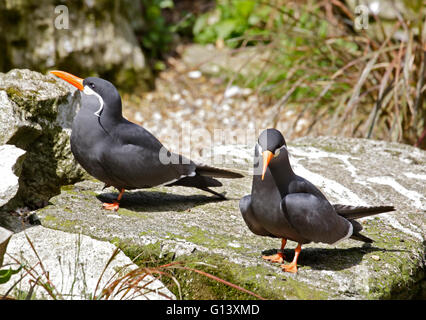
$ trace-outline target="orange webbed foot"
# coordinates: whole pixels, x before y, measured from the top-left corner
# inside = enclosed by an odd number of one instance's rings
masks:
[[[297,264],[295,263],[291,263],[287,265],[281,265],[281,267],[284,272],[297,273]]]
[[[298,258],[300,254],[301,250],[301,244],[299,243],[295,250],[295,255],[292,262],[290,264],[286,265],[281,265],[281,267],[284,272],[297,273],[297,264]]]
[[[269,261],[273,262],[274,263],[283,263],[284,261],[284,254],[282,252],[278,252],[278,253],[273,255],[267,256],[262,256],[263,259]]]
[[[119,207],[119,203],[116,201],[112,203],[103,203],[102,208],[106,210],[109,210],[118,211]]]

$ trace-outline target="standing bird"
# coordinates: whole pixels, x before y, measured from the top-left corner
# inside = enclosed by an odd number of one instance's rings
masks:
[[[282,239],[281,250],[275,255],[262,257],[263,259],[279,263],[284,263],[283,250],[288,239],[298,243],[293,260],[289,265],[281,264],[283,271],[297,273],[297,261],[303,244],[311,242],[320,242],[331,244],[350,238],[369,243],[373,242],[373,240],[361,234],[362,226],[355,219],[395,210],[393,206],[383,206],[367,207],[344,205],[332,205],[321,192],[309,181],[295,174],[290,165],[288,152],[285,140],[282,134],[276,129],[266,129],[260,134],[255,149],[254,166],[259,168],[262,162],[262,174],[254,174],[253,178],[251,195],[244,196],[240,201],[239,206],[244,220],[248,227],[254,234]]]
[[[211,193],[222,198],[226,197],[208,188],[223,185],[213,177],[224,178],[242,178],[240,174],[229,171],[195,163],[181,155],[170,152],[148,131],[142,127],[125,119],[122,115],[122,104],[120,95],[114,85],[104,79],[93,77],[83,79],[62,71],[50,71],[55,75],[70,83],[79,89],[81,93],[81,107],[73,122],[70,142],[73,155],[87,172],[108,186],[113,186],[120,191],[117,200],[112,203],[104,203],[103,208],[110,210],[118,210],[120,201],[125,190],[148,188],[160,185],[194,187]]]

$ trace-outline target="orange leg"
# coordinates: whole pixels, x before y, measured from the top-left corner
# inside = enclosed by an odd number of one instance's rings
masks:
[[[102,207],[107,210],[111,210],[118,211],[119,207],[119,202],[121,199],[125,190],[123,187],[120,192],[117,198],[117,200],[112,203],[103,203],[103,205]]]
[[[268,256],[262,256],[263,259],[273,262],[278,263],[283,263],[284,261],[284,257],[283,250],[286,244],[287,240],[283,238],[282,241],[281,247],[280,251],[276,254]]]
[[[301,251],[301,244],[299,243],[295,250],[295,253],[293,261],[290,264],[286,265],[281,265],[282,270],[286,272],[297,273],[297,262],[299,255]]]

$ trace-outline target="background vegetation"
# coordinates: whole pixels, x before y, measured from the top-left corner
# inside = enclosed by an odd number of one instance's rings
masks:
[[[171,19],[171,11],[182,5],[182,1],[143,0],[157,10],[146,10],[147,14],[152,14],[153,27],[146,28],[149,35],[142,44],[147,48],[155,47],[150,57],[161,60],[173,47],[173,41],[188,41],[230,48],[235,52],[251,47],[259,51],[252,58],[258,62],[249,75],[236,74],[229,70],[221,70],[236,84],[254,89],[256,93],[270,97],[276,113],[275,124],[279,121],[285,109],[296,109],[301,120],[305,116],[311,121],[305,133],[312,133],[371,138],[400,142],[426,148],[425,66],[426,54],[424,24],[425,20],[423,0],[403,1],[407,10],[403,12],[394,7],[395,20],[385,20],[370,12],[369,29],[356,31],[353,24],[356,16],[344,1],[292,1],[218,0],[200,9],[179,10],[178,18]],[[156,65],[160,69],[166,66],[157,60]],[[293,128],[297,126],[298,121],[294,121]]]

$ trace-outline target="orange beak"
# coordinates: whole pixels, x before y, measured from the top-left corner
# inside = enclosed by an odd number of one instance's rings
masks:
[[[268,166],[271,159],[273,158],[274,154],[270,151],[266,150],[265,152],[264,150],[262,154],[263,158],[263,165],[262,176],[262,180],[264,180],[264,176],[266,172],[266,170]]]
[[[77,77],[69,73],[61,71],[54,70],[49,72],[57,76],[71,84],[78,88],[80,91],[84,90],[83,81],[84,79]]]

